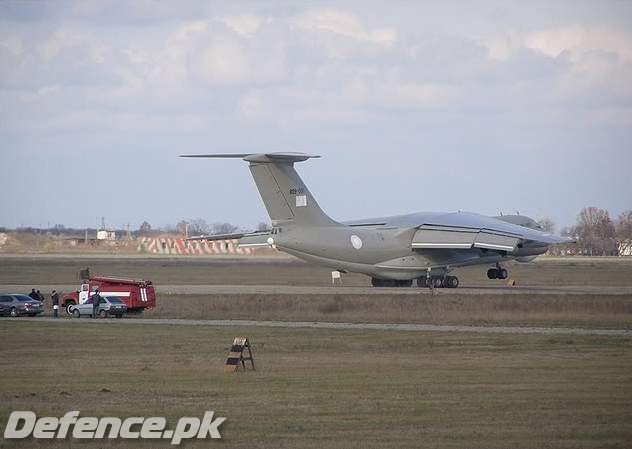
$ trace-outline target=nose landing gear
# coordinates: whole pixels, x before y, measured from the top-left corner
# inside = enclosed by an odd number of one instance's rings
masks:
[[[487,271],[487,275],[488,279],[500,279],[502,280],[507,279],[508,275],[508,271],[504,268],[497,264],[495,268],[491,268]]]

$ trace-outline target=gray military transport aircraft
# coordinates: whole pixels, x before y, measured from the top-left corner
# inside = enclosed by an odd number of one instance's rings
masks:
[[[374,287],[409,287],[415,279],[418,286],[456,288],[459,284],[458,277],[449,274],[454,268],[471,265],[492,265],[487,271],[488,279],[506,279],[509,273],[500,264],[511,259],[526,263],[546,252],[551,245],[571,242],[571,240],[545,232],[532,218],[519,215],[490,217],[468,212],[425,212],[342,222],[337,222],[324,213],[293,167],[295,163],[321,157],[302,153],[283,152],[275,153],[181,155],[188,158],[240,158],[249,163],[249,167],[272,222],[272,229],[268,231],[193,237],[193,240],[239,239],[239,247],[271,246],[309,262],[333,268],[341,272],[358,272],[370,276]]]

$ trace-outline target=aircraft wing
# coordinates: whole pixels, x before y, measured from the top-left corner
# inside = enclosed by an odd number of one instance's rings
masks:
[[[557,236],[549,233],[504,221],[494,218],[468,212],[440,213],[423,213],[352,221],[344,224],[355,227],[361,226],[382,227],[392,228],[397,227],[415,229],[411,247],[421,249],[457,249],[480,248],[511,252],[515,250],[518,245],[529,242],[545,245],[572,243],[572,239]]]
[[[253,247],[270,246],[267,242],[267,240],[272,233],[268,230],[266,231],[246,232],[221,234],[205,235],[195,236],[187,238],[188,241],[207,241],[230,240],[238,239],[239,241],[238,246],[243,247]]]
[[[564,237],[560,237],[544,231],[510,223],[494,218],[471,213],[460,212],[462,213],[445,214],[419,226],[413,238],[413,248],[483,248],[511,252],[524,244],[548,245],[569,243],[573,240]]]

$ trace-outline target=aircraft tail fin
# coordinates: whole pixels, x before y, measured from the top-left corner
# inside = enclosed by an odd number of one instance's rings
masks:
[[[285,153],[262,153],[228,154],[184,155],[180,157],[207,158],[240,158],[248,162],[250,170],[273,224],[292,223],[305,225],[322,226],[339,225],[324,213],[294,168],[294,163],[305,161],[311,158],[318,158],[321,156],[287,152]]]

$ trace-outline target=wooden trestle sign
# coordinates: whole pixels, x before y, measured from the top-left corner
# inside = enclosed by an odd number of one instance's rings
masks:
[[[231,348],[225,363],[225,372],[233,372],[238,371],[240,364],[245,372],[246,369],[246,361],[250,361],[253,370],[255,370],[255,366],[254,359],[249,341],[247,337],[235,337]],[[248,353],[246,358],[244,355],[246,349]]]

